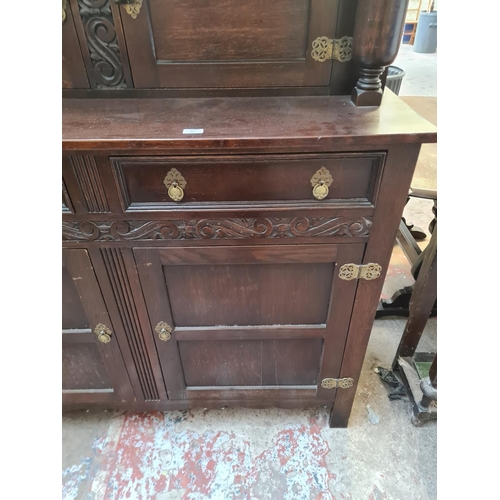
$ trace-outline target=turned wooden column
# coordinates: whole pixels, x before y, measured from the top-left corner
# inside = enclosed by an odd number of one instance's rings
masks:
[[[353,42],[353,59],[359,64],[359,79],[352,93],[352,100],[356,106],[380,106],[383,94],[381,80],[380,78],[386,66],[390,65],[395,59],[401,42],[404,26],[404,22],[409,0],[359,0]]]

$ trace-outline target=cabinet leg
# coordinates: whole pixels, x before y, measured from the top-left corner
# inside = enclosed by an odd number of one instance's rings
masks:
[[[355,396],[357,383],[352,388],[337,390],[333,406],[330,413],[329,424],[330,428],[344,428],[348,427],[348,422]]]
[[[333,408],[332,409],[330,414],[329,423],[329,427],[332,428],[347,428],[348,426],[348,417],[346,418],[342,416],[336,415]]]

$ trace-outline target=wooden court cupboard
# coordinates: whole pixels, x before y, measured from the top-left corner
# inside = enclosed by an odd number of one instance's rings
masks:
[[[317,61],[310,56],[317,36],[352,36],[356,11],[344,1],[317,0],[264,2],[260,0],[229,1],[224,11],[216,0],[154,0],[118,5],[105,0],[73,0],[63,3],[63,249],[63,403],[65,408],[177,409],[199,406],[298,407],[322,405],[332,409],[330,425],[346,427],[392,246],[421,143],[435,141],[435,128],[388,91],[379,107],[356,107],[349,96],[358,71],[349,61]],[[106,52],[96,40],[106,40]]]

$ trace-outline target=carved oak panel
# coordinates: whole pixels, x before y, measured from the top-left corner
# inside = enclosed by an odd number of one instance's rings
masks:
[[[77,0],[78,7],[87,43],[90,60],[90,67],[88,72],[92,87],[99,89],[127,89],[117,37],[117,33],[111,9],[111,0]]]
[[[254,218],[206,219],[147,221],[115,221],[111,222],[103,221],[63,221],[63,241],[123,241],[156,240],[206,240],[229,239],[280,238],[351,237],[368,237],[372,222],[370,217],[349,218],[345,217],[289,217],[287,218]]]

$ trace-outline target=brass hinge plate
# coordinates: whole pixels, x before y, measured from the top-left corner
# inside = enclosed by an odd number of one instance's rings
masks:
[[[327,389],[339,388],[346,389],[352,387],[354,384],[354,380],[351,378],[333,379],[335,378],[324,378],[321,383],[321,387]]]
[[[328,60],[334,60],[340,62],[346,62],[352,60],[352,37],[345,36],[339,39],[330,39],[326,36],[322,36],[317,38],[313,41],[311,55],[314,60],[318,62],[325,62]]]
[[[357,279],[373,280],[379,278],[381,275],[382,267],[378,264],[374,263],[370,263],[363,265],[358,265],[350,263],[344,265],[340,267],[339,274],[340,278],[347,281]]]

